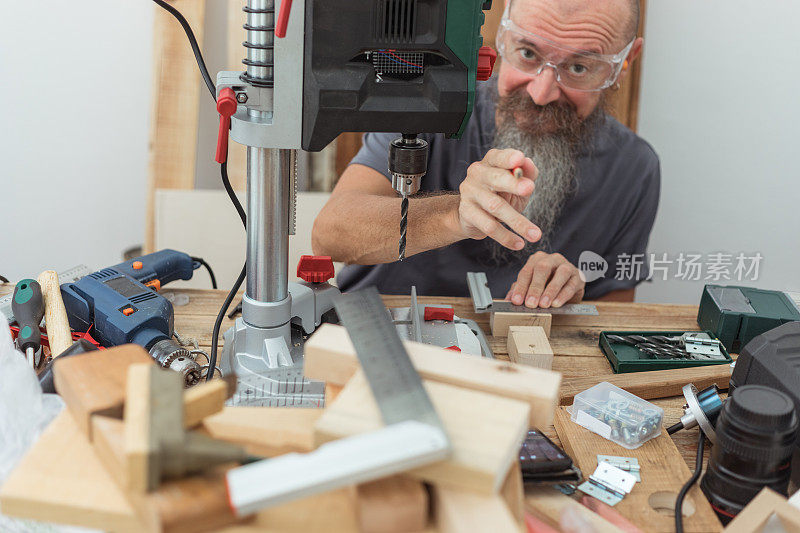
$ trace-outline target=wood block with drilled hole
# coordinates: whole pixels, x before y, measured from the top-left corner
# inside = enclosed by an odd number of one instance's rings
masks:
[[[149,354],[140,345],[128,344],[106,350],[89,352],[65,358],[56,359],[54,363],[54,381],[56,390],[62,398],[75,418],[76,422],[83,432],[91,438],[91,416],[97,414],[118,418],[122,418],[126,387],[127,370],[132,364],[143,363],[155,364]]]
[[[507,340],[507,347],[510,360],[515,363],[550,370],[552,366],[554,355],[548,339],[542,327],[538,326],[510,326]]]
[[[620,502],[613,507],[642,530],[665,533],[674,531],[674,511],[670,511],[681,488],[691,474],[675,444],[663,428],[659,436],[649,440],[637,449],[625,449],[571,421],[569,413],[562,407],[558,407],[554,422],[556,431],[564,449],[586,476],[594,472],[597,466],[597,454],[635,457],[640,464],[642,481],[636,484],[630,493]],[[714,512],[699,488],[696,484],[689,492],[683,505],[684,524],[687,531],[719,531],[721,526]]]
[[[547,313],[526,313],[504,312],[493,312],[490,317],[490,325],[493,337],[504,337],[508,335],[508,330],[510,326],[541,326],[549,339],[552,320],[552,315]]]
[[[558,401],[561,373],[481,357],[471,356],[429,345],[406,341],[404,345],[412,362],[422,378],[431,381],[440,382],[525,402],[530,406],[530,426],[547,427],[552,424],[552,414]],[[326,381],[326,389],[334,386],[344,386],[360,366],[357,356],[346,329],[341,326],[323,324],[305,344],[304,374],[309,378]]]
[[[290,452],[308,452],[314,449],[314,425],[323,413],[323,409],[270,407],[226,407],[220,412],[205,418],[201,427],[206,433],[214,438],[242,445],[252,454],[271,457]]]
[[[439,486],[434,486],[432,490],[433,498],[434,520],[438,531],[444,533],[481,532],[504,533],[519,533],[523,530],[521,524],[512,514],[502,496],[497,494],[489,495],[481,494],[461,489]]]
[[[433,483],[491,494],[498,492],[512,463],[516,460],[519,448],[528,428],[529,408],[525,403],[493,395],[429,381],[422,381],[449,437],[453,451],[449,459],[407,471],[409,475]],[[318,444],[375,430],[383,426],[381,415],[369,385],[363,373],[359,371],[348,383],[334,402],[327,407],[315,426],[315,439]]]
[[[576,500],[551,487],[542,487],[526,491],[526,509],[538,519],[555,528],[559,528],[562,515],[566,512],[574,513],[584,521],[589,523],[595,533],[623,533],[623,530],[582,505]]]
[[[427,525],[429,516],[429,502],[428,493],[422,482],[402,475],[396,475],[361,484],[356,487],[359,529],[363,533],[406,533],[422,531]]]

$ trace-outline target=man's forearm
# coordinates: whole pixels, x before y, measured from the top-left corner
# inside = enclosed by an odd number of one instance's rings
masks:
[[[401,198],[355,192],[345,192],[332,198],[315,221],[312,236],[314,254],[329,255],[336,261],[360,264],[376,264],[397,261],[401,204]],[[432,196],[410,197],[409,205],[406,256],[412,255],[451,244],[461,239],[458,221],[459,196],[455,194],[441,194]]]

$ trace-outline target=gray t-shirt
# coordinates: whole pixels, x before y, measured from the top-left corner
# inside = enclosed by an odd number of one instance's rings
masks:
[[[660,171],[658,157],[650,145],[609,115],[598,128],[590,147],[579,155],[576,191],[566,203],[550,237],[550,252],[559,252],[576,267],[582,252],[591,251],[603,257],[609,266],[605,276],[586,284],[585,298],[593,299],[615,290],[632,288],[649,275],[646,260],[639,270],[629,266],[643,259],[658,206],[660,187]],[[493,259],[488,239],[480,240],[467,239],[448,246],[408,257],[405,261],[376,265],[347,265],[336,278],[342,291],[373,285],[383,294],[409,294],[413,284],[420,295],[467,296],[466,272],[486,271],[493,297],[504,297],[528,256],[518,255],[500,266]],[[482,159],[491,146],[495,129],[495,106],[490,83],[480,83],[478,89],[474,110],[461,139],[448,139],[440,134],[421,136],[429,142],[429,168],[422,180],[421,191],[457,191],[471,163]],[[387,168],[388,145],[399,133],[366,133],[362,148],[350,163],[368,166],[390,178]]]

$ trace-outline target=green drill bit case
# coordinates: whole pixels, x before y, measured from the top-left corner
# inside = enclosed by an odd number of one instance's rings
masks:
[[[730,364],[732,360],[724,345],[720,344],[720,349],[724,358],[716,360],[672,359],[654,359],[643,353],[633,346],[609,341],[607,335],[631,335],[652,336],[657,335],[670,336],[681,336],[686,331],[629,331],[601,331],[599,339],[599,346],[611,364],[614,373],[626,373],[673,369],[722,364]],[[716,338],[713,331],[704,331],[712,337]]]

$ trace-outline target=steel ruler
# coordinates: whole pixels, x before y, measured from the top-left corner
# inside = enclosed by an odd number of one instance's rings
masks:
[[[59,283],[69,283],[74,282],[92,272],[86,265],[79,265],[64,271],[58,273]],[[0,298],[0,310],[7,318],[9,324],[15,321],[12,310],[11,302],[13,295],[13,289],[10,293]]]
[[[566,304],[560,307],[538,308],[533,308],[520,305],[515,305],[505,300],[493,300],[490,291],[487,278],[485,272],[467,272],[467,279],[468,287],[473,303],[475,313],[501,312],[534,313],[538,312],[556,315],[598,315],[598,311],[595,305],[589,304]]]
[[[379,408],[384,422],[388,425],[413,419],[443,430],[443,425],[424,388],[420,377],[410,360],[388,312],[374,286],[365,289],[344,294],[336,300],[335,307],[341,322],[347,330]]]

